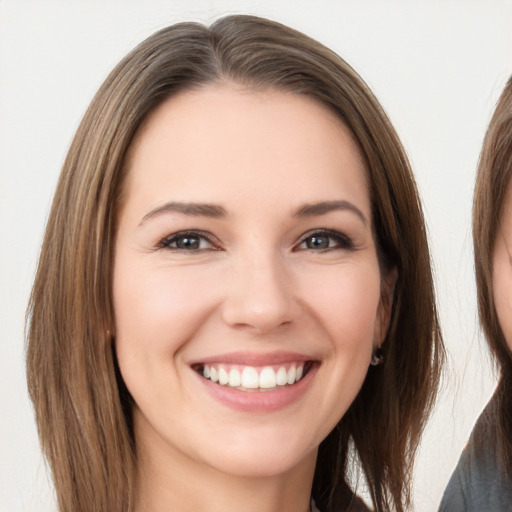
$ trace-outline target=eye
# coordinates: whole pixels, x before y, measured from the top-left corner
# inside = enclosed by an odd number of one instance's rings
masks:
[[[336,231],[328,230],[319,230],[317,231],[311,232],[303,238],[298,247],[299,250],[311,250],[321,252],[336,249],[351,250],[355,248],[351,240],[346,236]]]
[[[206,250],[218,250],[218,248],[211,240],[211,235],[203,232],[195,231],[187,231],[185,232],[178,232],[164,239],[158,244],[158,248],[167,249],[184,252],[196,252]]]

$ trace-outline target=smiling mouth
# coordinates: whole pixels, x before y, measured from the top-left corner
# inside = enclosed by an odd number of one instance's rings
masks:
[[[193,369],[205,379],[217,384],[242,391],[251,392],[255,392],[270,391],[292,386],[304,378],[314,365],[314,361],[301,361],[299,362],[268,366],[259,367],[227,364],[197,364],[193,365]]]

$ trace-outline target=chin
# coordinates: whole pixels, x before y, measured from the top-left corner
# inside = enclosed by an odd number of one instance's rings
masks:
[[[218,445],[214,448],[214,453],[210,452],[208,465],[224,473],[242,477],[255,478],[276,477],[304,464],[313,466],[316,460],[317,446],[312,446],[299,436],[295,438],[288,433],[277,432],[271,433],[267,431],[256,435],[250,435],[240,439],[232,438],[224,443],[220,440]],[[203,458],[206,454],[206,449],[203,453]]]
[[[283,475],[296,468],[308,462],[316,460],[316,449],[313,454],[307,454],[302,457],[297,457],[297,454],[261,452],[257,455],[251,454],[232,454],[223,459],[221,464],[218,464],[215,469],[223,473],[245,478],[274,478]]]

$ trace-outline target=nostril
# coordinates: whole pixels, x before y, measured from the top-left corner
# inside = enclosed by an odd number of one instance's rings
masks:
[[[276,317],[272,317],[268,315],[258,315],[255,314],[251,315],[247,315],[244,319],[238,318],[237,321],[227,321],[231,328],[243,330],[250,330],[260,334],[264,334],[285,328],[289,326],[293,323],[291,320],[282,320]]]
[[[290,326],[299,316],[299,308],[289,299],[279,301],[267,299],[258,300],[254,297],[243,300],[234,298],[224,304],[223,313],[223,319],[230,327],[255,330],[260,333],[264,333]]]

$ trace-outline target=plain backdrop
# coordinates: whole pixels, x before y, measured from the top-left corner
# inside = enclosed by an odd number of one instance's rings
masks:
[[[24,378],[24,314],[49,206],[62,162],[79,120],[97,88],[115,63],[140,41],[159,28],[178,21],[193,20],[208,23],[227,13],[248,13],[262,15],[280,21],[313,36],[343,56],[369,84],[389,114],[410,155],[424,203],[434,261],[441,318],[449,359],[439,403],[426,431],[418,457],[415,481],[416,511],[435,511],[443,490],[475,420],[493,390],[495,380],[476,317],[470,226],[472,190],[479,150],[493,107],[512,69],[512,2],[508,0],[384,0],[206,1],[100,1],[0,0],[0,459],[0,512],[55,511],[50,479],[41,456]]]

